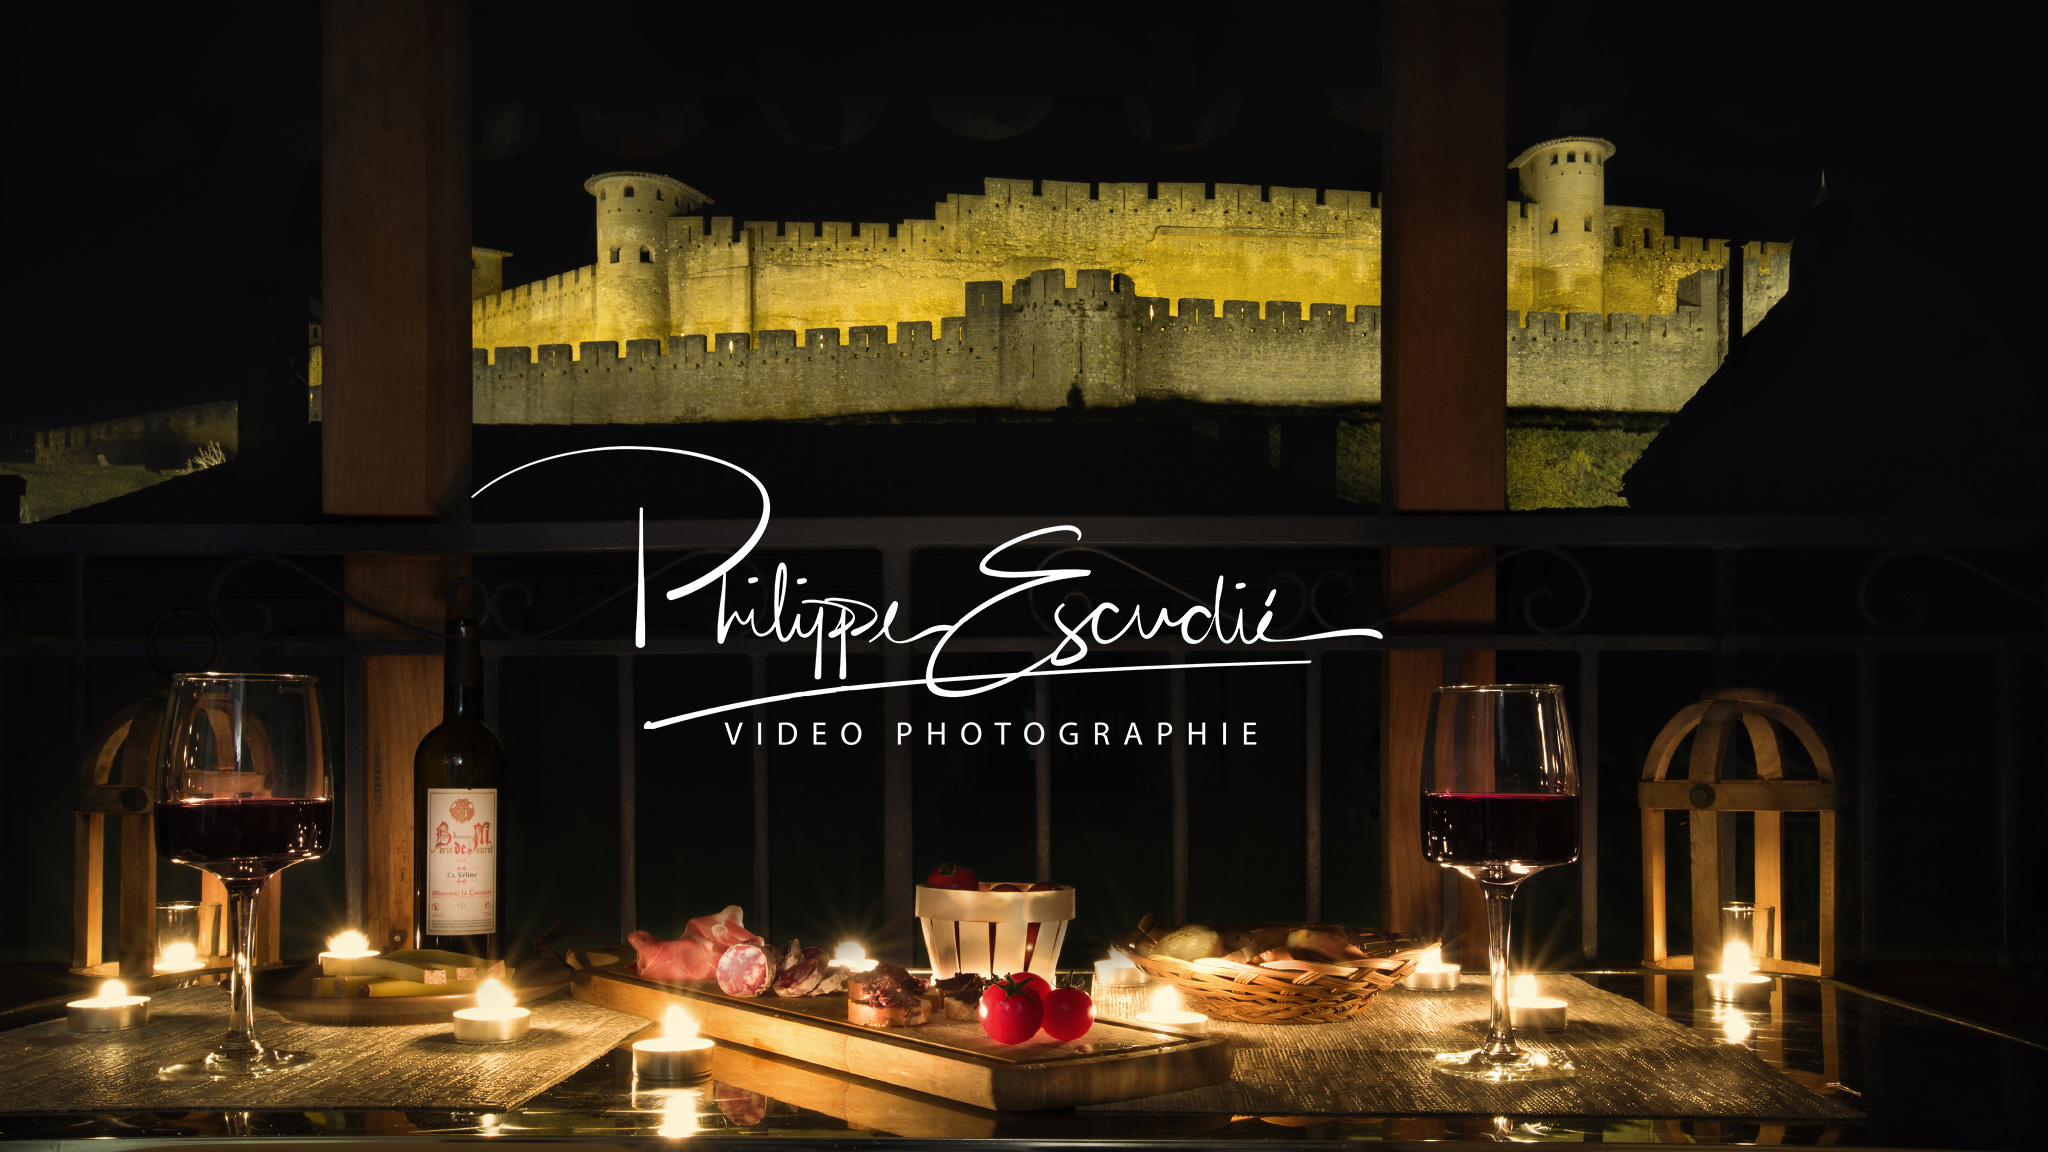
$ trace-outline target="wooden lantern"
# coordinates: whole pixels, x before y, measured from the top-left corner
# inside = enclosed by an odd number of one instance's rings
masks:
[[[1754,956],[1760,971],[1831,977],[1837,966],[1839,795],[1835,754],[1826,739],[1805,715],[1783,703],[1782,693],[1759,689],[1725,689],[1703,692],[1701,700],[1677,712],[1656,737],[1647,756],[1638,796],[1641,809],[1646,967],[1691,970],[1722,956],[1722,905],[1734,890],[1735,818],[1738,812],[1754,813],[1754,903],[1779,909],[1780,924],[1767,953]],[[1790,811],[1819,812],[1819,964],[1791,961],[1783,958],[1783,813]],[[1667,939],[1665,811],[1690,811],[1690,881],[1694,955],[1668,955]],[[1754,748],[1757,780],[1723,780],[1723,769],[1738,723]],[[1817,781],[1785,780],[1780,733],[1794,735],[1817,770]],[[1696,730],[1684,780],[1667,778],[1675,747]]]
[[[74,838],[73,973],[142,982],[153,977],[157,951],[156,931],[157,857],[154,829],[157,746],[167,700],[162,694],[127,704],[99,727],[88,744],[74,796]],[[257,966],[278,962],[280,875],[271,877],[259,904],[256,948],[252,960]],[[120,843],[115,947],[110,955],[104,936],[109,820]],[[210,873],[202,873],[202,900],[227,908],[225,886]],[[207,968],[228,967],[232,950],[228,925],[223,923],[220,937],[226,956],[200,958]]]

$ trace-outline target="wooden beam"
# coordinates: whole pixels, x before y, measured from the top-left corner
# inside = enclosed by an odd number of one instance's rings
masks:
[[[1383,511],[1501,510],[1505,504],[1505,287],[1499,266],[1506,232],[1502,207],[1506,168],[1503,5],[1496,2],[1437,4],[1396,0],[1383,7],[1387,125],[1383,138],[1387,186],[1383,207]],[[1419,801],[1422,729],[1431,692],[1445,677],[1437,652],[1390,652],[1383,687],[1381,921],[1389,929],[1440,932],[1440,872],[1421,857]],[[1384,585],[1389,606],[1408,604],[1491,558],[1485,548],[1393,548],[1384,553]],[[1435,631],[1492,630],[1495,582],[1489,569],[1396,619],[1394,627]],[[1460,899],[1460,931],[1484,955],[1477,889]],[[1465,652],[1455,678],[1465,683],[1494,679],[1493,653]]]
[[[468,519],[471,415],[469,300],[469,12],[465,0],[328,0],[323,18],[323,507],[330,515]],[[379,948],[413,943],[412,757],[419,741],[440,719],[439,656],[372,656],[365,661],[368,789],[364,929]],[[466,561],[439,557],[351,556],[344,563],[344,586],[350,595],[392,616],[433,629],[446,617],[444,590],[450,577],[466,574]],[[353,638],[417,638],[417,634],[351,608],[346,627]]]
[[[323,508],[328,514],[466,518],[471,422],[469,283],[470,191],[468,4],[462,0],[329,0],[324,15],[322,226],[323,260]]]

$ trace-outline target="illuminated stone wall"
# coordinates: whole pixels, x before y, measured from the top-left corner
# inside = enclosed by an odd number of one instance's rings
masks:
[[[1073,278],[1058,269],[1036,272],[1012,286],[1008,301],[996,281],[966,284],[964,315],[924,321],[872,326],[716,333],[626,342],[548,345],[536,357],[518,345],[474,352],[474,419],[479,423],[658,423],[809,419],[974,408],[1050,412],[1067,406],[1114,410],[1142,403],[1227,404],[1267,407],[1357,409],[1379,404],[1381,331],[1378,306],[1142,297],[1130,277],[1084,270]],[[1654,316],[1506,312],[1502,321],[1510,407],[1605,411],[1674,412],[1719,364],[1724,348],[1718,272],[1706,271],[1680,285],[1681,292],[1707,301]]]

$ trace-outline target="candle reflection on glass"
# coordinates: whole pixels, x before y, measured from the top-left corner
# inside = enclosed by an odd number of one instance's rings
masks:
[[[699,1091],[695,1088],[670,1090],[665,1092],[661,1107],[662,1121],[657,1130],[657,1135],[672,1139],[685,1138],[696,1135],[701,1129],[698,1118]]]
[[[109,1032],[139,1027],[148,1023],[149,996],[129,995],[124,984],[117,979],[104,982],[96,996],[66,1003],[68,1028],[75,1032]]]
[[[850,972],[866,972],[874,969],[879,961],[867,957],[862,945],[857,942],[848,941],[840,943],[831,962],[831,966],[844,968]]]
[[[1178,990],[1170,984],[1163,984],[1152,994],[1150,1009],[1136,1015],[1136,1021],[1172,1031],[1193,1035],[1206,1035],[1209,1019],[1198,1012],[1185,1010]]]

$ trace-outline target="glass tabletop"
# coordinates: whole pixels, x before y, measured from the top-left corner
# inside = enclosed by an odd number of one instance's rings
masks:
[[[355,1139],[507,1137],[664,1145],[677,1138],[767,1138],[809,1145],[840,1145],[888,1138],[904,1148],[926,1141],[1009,1140],[1051,1147],[1137,1141],[1158,1145],[1220,1141],[1495,1141],[1624,1144],[1824,1144],[1869,1147],[1993,1149],[2037,1146],[2033,1107],[2048,1078],[2048,1047],[1832,981],[1782,976],[1770,1004],[1742,1010],[1696,998],[1690,973],[1584,972],[1575,975],[1725,1043],[1740,1044],[1814,1092],[1839,1097],[1867,1116],[1861,1121],[1833,1124],[1784,1124],[1629,1117],[1600,1119],[1534,1117],[1262,1116],[1069,1110],[1026,1114],[992,1112],[756,1052],[714,1068],[714,1078],[681,1088],[636,1091],[628,1053],[615,1049],[515,1110],[504,1112],[335,1111],[0,1115],[0,1138],[59,1140],[122,1137],[162,1140],[240,1137]]]

